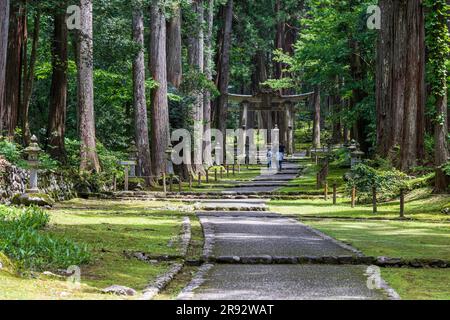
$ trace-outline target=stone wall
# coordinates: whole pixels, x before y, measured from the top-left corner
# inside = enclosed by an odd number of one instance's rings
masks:
[[[4,203],[9,204],[15,195],[23,194],[26,190],[29,178],[29,174],[28,171],[14,166],[0,157],[0,203]],[[41,192],[46,194],[56,201],[61,201],[73,198],[76,194],[74,184],[70,178],[59,173],[44,171],[39,171],[38,178],[38,185]]]

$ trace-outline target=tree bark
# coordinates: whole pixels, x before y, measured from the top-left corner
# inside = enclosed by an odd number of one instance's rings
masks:
[[[65,126],[67,109],[67,99],[68,79],[67,75],[68,69],[68,33],[66,19],[65,7],[63,5],[54,16],[54,28],[52,44],[52,79],[50,97],[50,102],[48,126],[47,130],[48,146],[47,150],[52,157],[63,163],[66,163],[65,138]]]
[[[425,53],[424,18],[421,0],[401,0],[397,1],[389,0],[381,0],[379,4],[382,12],[382,28],[379,34],[377,54],[377,83],[376,87],[377,113],[377,141],[378,153],[383,157],[396,156],[395,147],[400,146],[400,157],[395,164],[403,170],[408,170],[417,164],[417,159],[424,158],[424,149],[423,145],[425,126],[424,112],[425,108]]]
[[[151,159],[149,139],[147,107],[145,89],[145,71],[144,48],[144,19],[142,7],[138,3],[133,10],[133,16],[132,20],[133,30],[133,40],[140,48],[133,61],[133,78],[134,98],[135,132],[136,145],[138,152],[138,170],[141,176],[145,177],[146,185],[150,186],[152,182],[151,175]]]
[[[194,0],[192,3],[192,10],[196,16],[195,25],[193,28],[195,30],[189,38],[188,47],[189,64],[194,68],[197,73],[204,73],[204,34],[203,29],[204,17],[203,0]],[[193,106],[194,135],[193,138],[194,149],[193,156],[193,171],[196,176],[199,172],[204,174],[203,161],[203,131],[204,127],[203,120],[203,108],[204,98],[202,90],[194,93],[195,99]]]
[[[407,46],[408,50],[406,55],[408,60],[406,76],[406,84],[404,118],[404,132],[403,141],[401,149],[401,169],[406,171],[418,164],[418,159],[422,159],[423,153],[424,128],[425,92],[425,45],[424,22],[424,17],[421,0],[407,0],[407,12],[406,16],[407,22],[408,41]]]
[[[321,125],[320,127],[321,119],[321,104],[320,89],[317,85],[314,89],[314,98],[313,96],[314,112],[313,133],[313,147],[316,148],[320,148],[321,146],[321,135],[320,137],[321,130]]]
[[[22,129],[24,144],[29,145],[31,136],[29,124],[29,108],[31,100],[34,80],[34,72],[36,63],[37,55],[37,51],[39,39],[40,25],[40,12],[38,11],[34,18],[34,26],[33,35],[32,50],[30,56],[30,61],[28,64],[27,45],[27,36],[23,44],[23,55],[24,61],[23,76],[24,80],[23,87],[23,94],[21,108],[21,113]]]
[[[22,82],[22,52],[24,37],[24,29],[26,21],[24,1],[22,0],[12,4],[10,12],[8,40],[7,57],[4,100],[3,117],[4,122],[3,127],[4,132],[10,139],[14,139],[14,133],[18,123]]]
[[[6,64],[8,41],[9,18],[10,4],[10,0],[0,0],[0,135],[2,135],[3,131],[4,102],[5,87],[6,85],[5,81],[6,71]]]
[[[171,19],[167,23],[167,81],[174,87],[178,89],[180,87],[182,80],[182,37],[181,30],[182,20],[181,9],[178,4],[176,8],[174,8]]]
[[[448,86],[446,78],[447,74],[444,74],[437,80],[443,85],[441,94],[434,93],[436,100],[436,112],[437,118],[434,125],[435,151],[434,159],[436,170],[435,185],[434,192],[441,193],[448,191],[450,181],[450,177],[443,171],[442,166],[446,164],[449,160],[448,131]],[[442,37],[440,31],[445,27],[448,35],[450,23],[446,16],[449,12],[448,8],[443,7],[438,1],[433,8],[438,13],[439,25],[433,27],[437,29],[436,36],[432,36],[433,42],[441,41],[445,44],[446,39]],[[446,60],[448,60],[448,56],[443,55],[438,52],[430,52],[430,59],[435,59],[434,63],[439,64],[435,67],[445,68]]]
[[[213,45],[212,41],[214,24],[214,0],[208,0],[207,23],[207,29],[205,37],[205,45],[204,70],[206,78],[210,81],[214,80],[213,79]],[[205,156],[203,160],[205,165],[209,167],[213,165],[212,157],[211,134],[209,133],[211,128],[211,108],[212,104],[211,99],[211,95],[209,91],[206,91],[204,95],[203,115],[204,127],[204,154]]]
[[[93,65],[93,43],[92,14],[92,0],[80,0],[80,8],[81,28],[78,32],[78,94],[79,116],[80,118],[79,127],[81,142],[80,159],[81,157],[80,171],[100,171],[100,166],[96,148],[95,120],[94,109]]]
[[[216,101],[214,110],[216,127],[223,133],[225,133],[227,127],[228,99],[227,95],[228,91],[230,67],[231,38],[232,34],[233,10],[233,0],[228,0],[225,6],[221,6],[221,15],[223,24],[220,32],[223,34],[217,38],[222,40],[219,44],[219,50],[217,56],[217,67],[218,73],[216,77],[216,84],[219,90],[220,94],[219,98]]]
[[[152,173],[159,177],[165,169],[166,158],[165,151],[169,143],[169,122],[167,92],[166,45],[166,30],[165,13],[164,8],[159,6],[159,0],[152,0],[151,11],[150,61],[150,68],[153,79],[158,83],[158,87],[153,90],[152,95],[152,131]]]

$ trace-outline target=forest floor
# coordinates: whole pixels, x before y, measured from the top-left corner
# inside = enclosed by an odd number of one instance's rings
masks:
[[[36,273],[31,277],[20,277],[5,271],[0,271],[0,299],[118,299],[119,297],[102,294],[101,290],[112,285],[118,285],[130,287],[139,292],[158,276],[168,271],[171,265],[166,262],[149,263],[125,256],[124,251],[150,253],[154,255],[178,255],[180,250],[179,239],[183,217],[190,216],[193,227],[198,231],[199,227],[194,216],[188,212],[172,211],[179,203],[171,201],[170,205],[171,209],[163,209],[169,205],[165,202],[150,201],[130,202],[125,201],[87,200],[76,199],[58,204],[54,209],[50,210],[51,222],[45,232],[87,245],[92,257],[88,265],[81,266],[81,286],[76,288],[64,280],[60,280],[55,277]]]

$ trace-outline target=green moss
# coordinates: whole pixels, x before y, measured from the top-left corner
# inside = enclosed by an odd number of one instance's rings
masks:
[[[450,273],[448,269],[382,269],[382,277],[388,282],[390,286],[394,288],[404,300],[450,300]]]

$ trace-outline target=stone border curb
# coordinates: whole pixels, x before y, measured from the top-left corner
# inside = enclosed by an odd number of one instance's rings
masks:
[[[401,268],[405,267],[418,269],[421,268],[426,268],[443,269],[450,268],[450,261],[423,259],[416,259],[412,260],[395,258],[381,257],[353,256],[280,256],[259,255],[261,256],[218,256],[220,257],[209,256],[206,261],[210,263],[223,264],[246,264],[250,265],[261,264],[286,264],[305,265],[309,264],[324,265],[362,265],[383,267],[390,268]]]
[[[191,230],[191,222],[189,217],[184,217],[183,220],[182,226],[181,245],[180,253],[182,256],[186,256],[191,240],[191,235],[192,237]]]
[[[203,260],[207,261],[212,254],[215,242],[215,237],[214,235],[215,231],[212,223],[210,223],[208,218],[204,216],[198,216],[197,214],[198,217],[203,230],[204,239],[203,256]]]
[[[210,264],[206,263],[208,264],[203,264],[198,270],[196,274],[189,284],[185,287],[177,297],[176,299],[179,300],[189,300],[193,299],[194,291],[195,290],[201,286],[205,281],[205,277],[206,275],[210,270],[213,266],[213,264]]]
[[[160,276],[151,284],[144,289],[142,293],[142,298],[141,296],[140,300],[151,300],[165,288],[167,287],[167,286],[182,269],[184,265],[178,263],[173,265],[171,269],[166,273]]]

